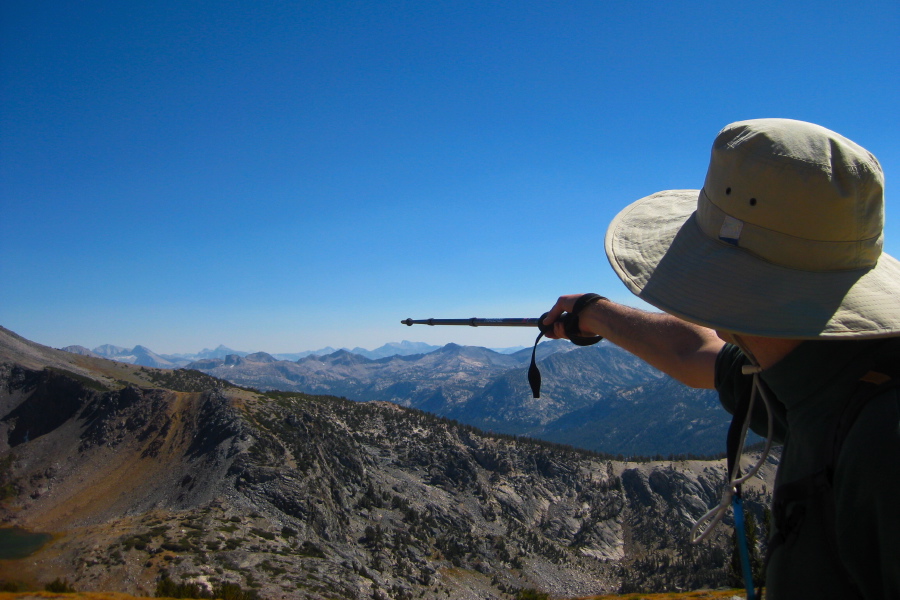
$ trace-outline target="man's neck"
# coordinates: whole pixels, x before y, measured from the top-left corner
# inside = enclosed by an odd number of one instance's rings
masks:
[[[731,337],[746,351],[752,354],[752,358],[765,370],[776,364],[802,343],[803,340],[795,339],[773,338],[744,335],[732,335]]]

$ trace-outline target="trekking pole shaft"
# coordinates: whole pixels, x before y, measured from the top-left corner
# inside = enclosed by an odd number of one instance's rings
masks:
[[[538,327],[540,319],[536,318],[479,318],[457,319],[432,319],[414,320],[409,318],[400,322],[408,326],[416,324],[421,324],[433,326],[438,325],[461,326],[468,326],[477,327],[481,326],[504,327]]]
[[[458,319],[431,319],[416,320],[409,318],[400,322],[410,327],[415,324],[436,325],[450,325],[478,327],[482,326],[505,327],[538,327],[543,335],[547,335],[553,330],[554,324],[542,324],[548,313],[544,313],[540,318],[480,318]],[[571,314],[565,313],[559,319],[564,325],[567,336],[574,344],[581,346],[591,345],[600,341],[603,337],[597,336],[585,337],[581,336],[577,325],[577,318],[573,318]]]

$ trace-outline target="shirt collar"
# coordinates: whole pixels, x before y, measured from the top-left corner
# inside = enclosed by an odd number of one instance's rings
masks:
[[[777,363],[761,373],[761,377],[784,405],[788,408],[815,393],[827,384],[833,384],[845,379],[858,378],[860,374],[846,368],[861,354],[880,344],[883,340],[806,340]]]

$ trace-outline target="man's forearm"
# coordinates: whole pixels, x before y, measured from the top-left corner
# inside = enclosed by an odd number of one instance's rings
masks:
[[[653,313],[618,304],[604,299],[589,305],[579,315],[579,323],[583,332],[602,336],[657,368],[691,387],[710,388],[714,386],[715,359],[724,343],[713,330],[687,322],[665,313]]]

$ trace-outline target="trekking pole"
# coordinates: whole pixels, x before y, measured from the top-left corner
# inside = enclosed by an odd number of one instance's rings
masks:
[[[538,343],[543,336],[552,330],[553,324],[547,325],[542,323],[548,313],[544,313],[540,318],[479,318],[475,317],[466,319],[437,319],[433,318],[418,320],[409,318],[400,322],[406,325],[422,324],[432,326],[446,325],[450,326],[493,327],[536,327],[540,330],[533,347],[531,363],[528,373],[528,378],[534,398],[540,398],[541,375],[536,365],[536,349]],[[602,340],[601,336],[587,337],[580,335],[577,318],[569,313],[564,313],[559,320],[563,322],[567,337],[577,345],[585,346],[594,344]]]
[[[479,318],[475,317],[464,319],[439,319],[433,318],[417,320],[409,318],[401,321],[401,323],[410,326],[417,324],[433,326],[462,326],[481,327],[485,326],[492,327],[538,327],[543,336],[552,330],[553,325],[545,325],[541,323],[548,313],[544,313],[540,318]],[[559,320],[563,322],[567,337],[575,344],[583,346],[595,344],[603,338],[596,336],[587,337],[580,335],[577,319],[568,313],[563,313]]]
[[[433,326],[438,325],[463,326],[467,325],[474,327],[482,326],[509,327],[540,327],[538,318],[477,318],[473,317],[468,319],[436,319],[432,318],[420,320],[414,320],[410,318],[400,322],[409,326],[416,324],[421,324]]]

